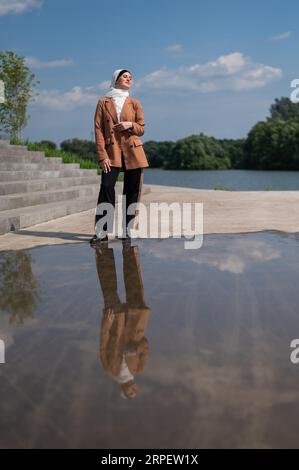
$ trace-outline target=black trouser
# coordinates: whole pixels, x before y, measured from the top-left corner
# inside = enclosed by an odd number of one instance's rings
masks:
[[[143,280],[140,265],[140,255],[138,247],[130,247],[123,251],[123,275],[126,293],[126,306],[132,308],[147,308],[145,302]],[[117,312],[123,305],[119,297],[117,286],[117,275],[116,266],[113,248],[103,247],[102,251],[96,251],[96,262],[98,275],[104,299],[104,308],[114,307]]]
[[[125,222],[127,228],[130,221],[135,218],[135,214],[127,214],[128,207],[133,203],[137,203],[140,199],[143,179],[143,168],[132,169],[130,170],[125,168],[124,158],[122,153],[122,167],[110,167],[110,171],[106,173],[102,170],[101,185],[98,197],[97,206],[101,203],[110,203],[115,209],[115,186],[119,172],[124,170],[124,180],[123,193],[126,197],[126,203],[125,207],[126,211]],[[108,213],[105,209],[102,214],[96,214],[95,219],[95,224]],[[107,222],[103,226],[103,230],[107,232]]]

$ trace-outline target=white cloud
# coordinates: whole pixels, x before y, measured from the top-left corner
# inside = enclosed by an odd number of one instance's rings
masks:
[[[219,241],[215,240],[210,240],[205,244],[210,248],[207,250],[188,250],[188,261],[203,266],[213,267],[220,271],[238,274],[244,273],[253,267],[282,257],[281,252],[277,249],[270,246],[268,242],[260,239],[241,239],[236,236],[240,234],[233,234],[237,237],[228,240],[226,245],[225,238],[219,251]],[[152,246],[150,250],[151,256],[163,260],[173,260],[178,258],[178,248],[176,244],[170,245],[164,247],[163,251],[156,247]],[[182,247],[182,252],[185,250]]]
[[[73,61],[70,59],[64,59],[49,61],[40,61],[40,60],[33,57],[27,57],[26,60],[26,65],[29,67],[41,69],[44,68],[48,68],[63,67],[73,65]]]
[[[281,77],[282,73],[281,69],[261,64],[256,64],[248,57],[239,52],[235,52],[230,54],[221,56],[215,60],[202,64],[197,64],[187,67],[180,67],[175,70],[170,70],[164,67],[149,74],[137,81],[135,85],[137,89],[159,90],[196,91],[206,93],[224,90],[240,91],[263,87],[273,80]]]
[[[165,67],[153,72],[134,82],[134,89],[145,91],[154,90],[168,90],[184,92],[194,91],[201,93],[209,93],[224,90],[230,90],[238,92],[263,87],[271,81],[282,76],[282,70],[266,65],[253,63],[249,58],[243,56],[243,54],[237,52],[224,56],[220,56],[217,60],[208,62],[204,64],[197,64],[187,67],[180,67],[176,70],[170,70]],[[102,94],[109,89],[110,81],[104,81],[96,85],[87,87],[75,86],[70,90],[65,92],[57,90],[43,90],[33,103],[36,106],[44,107],[54,110],[62,110],[67,111],[80,107],[94,105]],[[44,62],[42,66],[55,66],[48,64],[52,64],[65,61],[54,61],[52,62]]]
[[[35,106],[50,109],[48,110],[70,111],[74,109],[91,105],[95,106],[100,96],[102,95],[101,90],[107,89],[107,82],[103,82],[95,86],[88,87],[74,86],[71,90],[64,92],[57,90],[46,90],[38,91],[39,94],[32,103]]]
[[[220,57],[214,61],[207,62],[206,64],[196,64],[188,68],[182,68],[182,70],[187,70],[195,76],[200,78],[203,77],[211,77],[219,75],[225,76],[234,74],[239,72],[243,70],[246,65],[246,61],[249,61],[243,55],[242,53],[236,52]]]
[[[176,52],[174,53],[181,52],[183,48],[184,47],[180,44],[172,44],[174,45],[170,45],[165,48],[166,51],[171,52]]]
[[[42,5],[42,0],[0,0],[0,16],[3,16],[9,14],[20,14],[32,8],[40,8]]]
[[[105,90],[105,91],[109,89],[110,88],[110,84],[111,82],[107,80],[108,81],[104,81],[97,85],[98,86],[86,88],[87,89],[101,90]]]
[[[290,31],[274,36],[271,37],[271,40],[278,41],[287,39],[293,34],[291,33],[293,32]]]

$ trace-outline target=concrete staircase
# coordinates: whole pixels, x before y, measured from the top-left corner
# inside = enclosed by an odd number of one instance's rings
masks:
[[[98,193],[100,186],[100,177],[95,169],[80,169],[80,164],[63,164],[61,158],[45,157],[44,152],[34,151],[28,151],[26,146],[9,145],[9,141],[0,140],[0,234],[26,227],[50,220],[96,207]],[[117,193],[120,192],[119,183],[117,183]]]

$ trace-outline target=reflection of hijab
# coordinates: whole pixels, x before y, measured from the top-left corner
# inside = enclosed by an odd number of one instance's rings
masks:
[[[123,355],[123,357],[119,374],[115,377],[114,377],[116,381],[120,384],[126,383],[130,381],[130,380],[134,380],[134,376],[131,374],[129,370],[125,359],[125,355]]]
[[[110,90],[104,95],[107,97],[112,97],[115,102],[117,111],[118,119],[119,121],[120,119],[120,115],[123,104],[125,100],[129,95],[129,91],[118,88],[115,88],[115,84],[120,75],[126,71],[130,73],[127,69],[118,69],[113,72],[110,86]]]

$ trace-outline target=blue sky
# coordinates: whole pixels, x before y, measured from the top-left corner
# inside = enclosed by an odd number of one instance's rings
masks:
[[[68,138],[92,139],[94,113],[97,100],[108,91],[112,74],[115,69],[126,68],[132,72],[133,84],[129,94],[141,100],[145,116],[145,133],[142,140],[175,140],[200,132],[220,138],[232,138],[245,137],[254,123],[267,117],[270,105],[276,97],[291,96],[290,81],[299,77],[298,46],[298,29],[299,5],[298,1],[266,0],[253,0],[246,2],[242,0],[184,0],[164,0],[145,2],[134,0],[105,0],[0,0],[0,50],[12,50],[25,57],[29,66],[41,82],[37,89],[40,94],[29,107],[30,120],[23,137],[33,140],[49,139],[58,143]]]

